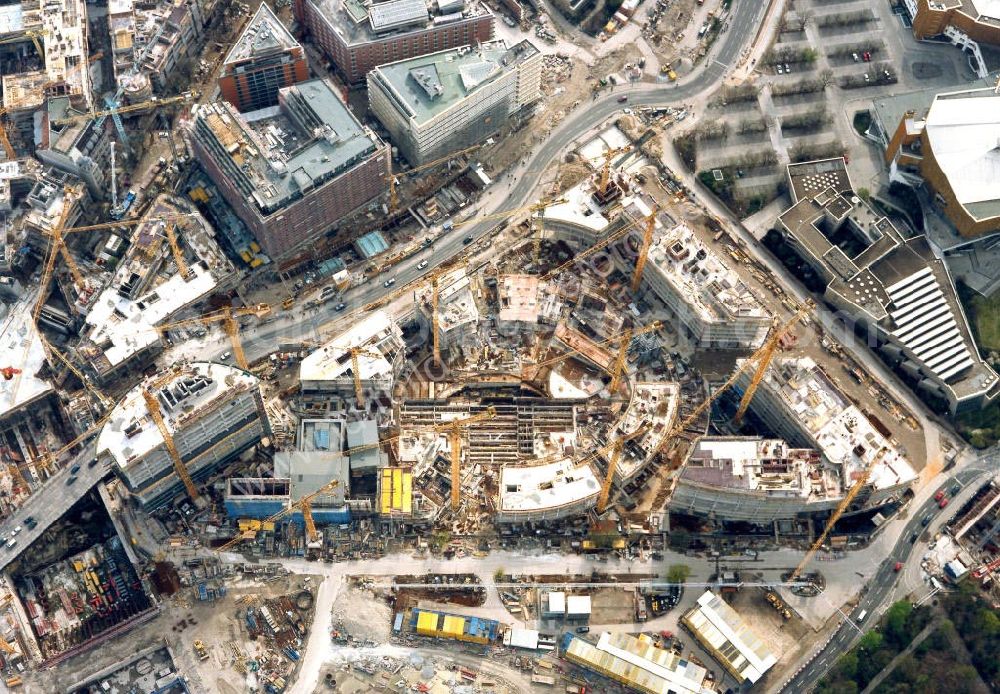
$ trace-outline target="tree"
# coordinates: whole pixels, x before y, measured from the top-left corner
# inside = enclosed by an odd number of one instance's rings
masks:
[[[685,550],[691,545],[691,534],[682,528],[678,528],[670,532],[669,541],[671,547],[680,550]]]
[[[495,582],[501,582],[505,574],[505,569],[502,567],[497,567],[494,572],[493,577]]]
[[[682,564],[674,564],[669,567],[667,574],[667,582],[675,584],[680,584],[685,582],[689,576],[691,571],[689,566]]]
[[[859,197],[867,203],[870,199],[871,195],[869,189],[864,187],[860,187],[857,191]]]
[[[883,641],[882,635],[876,631],[868,631],[861,639],[858,645],[858,649],[866,653],[871,654],[875,652],[881,648]]]

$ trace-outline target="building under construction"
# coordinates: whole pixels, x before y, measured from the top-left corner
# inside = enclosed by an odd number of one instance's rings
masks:
[[[216,363],[196,362],[170,372],[151,377],[131,390],[114,409],[97,439],[97,455],[121,477],[129,490],[145,508],[153,508],[166,504],[179,492],[184,491],[184,482],[175,471],[176,465],[184,465],[193,480],[203,480],[244,451],[270,435],[270,428],[261,397],[257,378],[238,368]],[[158,405],[158,412],[150,414],[149,395]],[[167,435],[158,424],[157,417],[161,419]]]

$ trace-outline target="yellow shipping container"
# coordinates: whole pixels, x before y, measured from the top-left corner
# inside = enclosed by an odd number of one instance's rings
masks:
[[[418,615],[416,630],[418,634],[429,636],[435,636],[438,632],[439,615],[434,613],[422,612]]]
[[[446,635],[454,638],[458,638],[462,636],[464,632],[465,619],[464,618],[452,615],[446,615],[444,618],[444,625],[441,631]]]

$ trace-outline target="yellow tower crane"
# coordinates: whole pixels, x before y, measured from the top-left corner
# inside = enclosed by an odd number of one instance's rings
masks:
[[[888,452],[888,448],[882,448],[874,457],[861,476],[850,489],[838,505],[826,523],[823,531],[810,547],[803,559],[788,578],[788,583],[793,583],[800,577],[833,529],[836,523],[866,485],[874,469],[881,461]]]
[[[807,300],[787,321],[773,329],[764,344],[740,365],[734,371],[727,380],[707,397],[685,418],[680,422],[675,424],[659,445],[657,452],[661,452],[674,438],[698,420],[713,403],[733,386],[745,372],[755,365],[759,365],[761,359],[771,360],[778,344],[800,320],[814,309],[815,305],[811,300]],[[660,509],[668,502],[672,489],[671,478],[668,474],[662,478],[653,503],[653,509]]]
[[[435,425],[434,430],[439,431],[444,431],[448,434],[451,462],[451,508],[453,512],[458,510],[460,505],[461,463],[461,440],[462,430],[474,424],[493,419],[496,415],[496,409],[491,406],[477,414],[457,419],[443,424]]]
[[[759,356],[756,361],[757,367],[749,384],[740,401],[734,420],[736,424],[740,423],[750,404],[757,388],[764,377],[769,366],[783,339],[790,334],[795,325],[810,312],[814,307],[811,301],[807,301],[794,315],[789,321],[782,325],[775,321],[768,339],[758,352]]]
[[[621,383],[621,379],[625,371],[625,365],[627,358],[627,352],[633,338],[655,331],[662,327],[662,323],[655,321],[637,330],[627,329],[619,336],[612,338],[612,341],[616,341],[620,342],[618,353],[611,372],[612,380],[609,388],[612,395],[616,393]]]
[[[351,357],[352,367],[357,405],[359,409],[364,409],[365,405],[361,374],[360,373],[360,363],[359,356],[368,356],[374,358],[382,358],[383,355],[368,350],[363,347],[348,347]]]
[[[643,218],[636,218],[631,221],[621,228],[597,240],[595,243],[573,256],[568,260],[555,268],[548,271],[540,279],[547,280],[580,261],[602,250],[610,244],[623,238],[636,226],[645,219]]]
[[[329,492],[339,485],[339,480],[331,480],[314,492],[304,496],[267,518],[263,523],[273,523],[292,513],[297,509],[302,511],[306,532],[307,545],[315,544],[318,534],[311,508],[311,502],[319,496]],[[219,552],[224,552],[245,541],[256,540],[257,532],[256,528],[247,528],[214,551]]]
[[[270,306],[266,304],[258,304],[249,306],[236,308],[226,307],[204,315],[156,326],[158,332],[163,333],[176,328],[199,323],[207,325],[217,322],[222,322],[225,331],[229,337],[232,345],[235,362],[244,370],[249,367],[239,335],[239,323],[237,319],[242,316],[251,315],[259,317],[266,315],[270,310]]]
[[[175,231],[175,224],[172,220],[165,223],[165,233],[179,273],[183,279],[188,280],[191,275],[190,270],[184,258],[183,252],[179,244]]]
[[[429,169],[462,155],[476,150],[483,146],[481,144],[480,143],[452,153],[446,156],[404,171],[394,173],[392,170],[392,164],[391,155],[389,158],[389,213],[391,214],[395,212],[398,206],[398,197],[396,177],[407,177],[421,171]]]
[[[646,433],[651,425],[647,421],[634,431],[624,436],[618,436],[610,446],[610,454],[608,458],[608,466],[601,489],[596,508],[598,514],[603,514],[607,507],[609,501],[615,473],[624,453],[624,447],[627,442],[639,437]],[[609,447],[605,447],[602,451],[607,451]]]
[[[150,417],[160,432],[166,449],[172,461],[174,469],[184,485],[188,495],[194,503],[200,498],[194,482],[188,470],[177,449],[171,434],[163,418],[158,399],[149,388],[143,388],[142,392]]]
[[[603,153],[604,163],[601,170],[601,174],[598,189],[601,196],[605,196],[610,180],[610,174],[612,159],[616,156],[630,151],[634,148],[631,144],[626,146],[609,149]]]
[[[637,293],[641,285],[642,276],[652,242],[655,226],[658,208],[655,204],[647,220],[641,247],[637,258],[631,287],[633,294]]]

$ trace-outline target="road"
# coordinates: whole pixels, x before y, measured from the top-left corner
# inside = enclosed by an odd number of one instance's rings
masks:
[[[57,520],[107,473],[106,467],[100,464],[89,468],[88,463],[94,459],[95,440],[91,440],[82,450],[39,489],[35,491],[17,511],[0,524],[0,531],[7,539],[18,525],[22,528],[16,538],[18,543],[12,548],[6,547],[0,548],[0,572],[4,569],[18,554],[33,543],[51,524]],[[77,464],[80,468],[76,475],[77,479],[72,485],[66,484],[71,475],[70,469]],[[28,528],[24,521],[29,517],[33,517],[37,523],[34,529]]]
[[[863,609],[868,613],[863,623],[869,627],[873,626],[886,608],[895,588],[900,574],[894,570],[896,561],[905,565],[912,561],[919,563],[922,553],[913,551],[924,544],[919,539],[915,542],[910,541],[913,534],[920,535],[925,529],[921,520],[930,513],[934,521],[927,526],[927,530],[934,530],[950,520],[961,506],[961,502],[956,501],[949,505],[946,511],[940,512],[932,494],[939,490],[947,491],[957,482],[965,489],[976,486],[989,475],[995,474],[1000,457],[1000,453],[994,449],[980,457],[975,463],[947,478],[940,484],[924,491],[925,501],[911,510],[912,518],[901,531],[894,547],[888,554],[874,577],[868,581],[861,597],[852,614],[846,617],[833,634],[830,642],[820,655],[777,691],[795,693],[808,691],[836,662],[840,656],[848,651],[865,631],[855,620]]]

